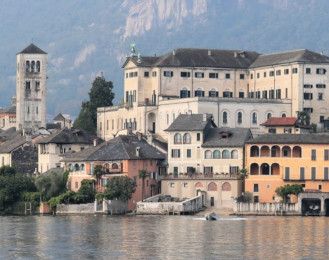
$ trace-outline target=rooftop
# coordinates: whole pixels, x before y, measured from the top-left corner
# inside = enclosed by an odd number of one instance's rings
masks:
[[[20,52],[17,54],[48,54],[42,50],[38,47],[32,43]]]
[[[321,134],[312,133],[308,134],[267,134],[261,135],[257,137],[246,142],[246,143],[253,144],[329,144],[329,134]]]
[[[297,122],[298,119],[295,117],[272,117],[268,119],[266,119],[268,120],[261,124],[263,126],[268,126],[266,127],[273,126],[295,126]]]
[[[88,133],[83,130],[77,129],[62,129],[42,139],[37,143],[42,144],[54,143],[59,144],[92,144],[95,138],[96,137]]]
[[[135,135],[121,135],[97,146],[90,147],[80,152],[69,154],[62,160],[67,162],[84,161],[104,161],[127,160],[135,160],[150,159],[161,160],[165,159],[165,155],[149,144],[143,139],[139,138]],[[139,149],[139,156],[136,152],[137,148]]]
[[[180,114],[174,121],[165,131],[203,131],[205,128],[210,127],[216,127],[216,126],[212,119],[212,115],[208,114]]]
[[[21,134],[16,133],[16,135],[10,139],[2,143],[1,142],[0,149],[0,153],[9,153],[21,146],[27,143],[26,137],[19,135]]]

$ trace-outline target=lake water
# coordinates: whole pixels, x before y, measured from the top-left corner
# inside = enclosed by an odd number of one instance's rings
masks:
[[[29,216],[25,217],[0,217],[0,259],[145,259],[276,259],[329,259],[329,218],[319,217],[256,217],[240,218],[228,217],[217,221],[209,222],[193,216],[129,216],[121,217],[99,216]]]

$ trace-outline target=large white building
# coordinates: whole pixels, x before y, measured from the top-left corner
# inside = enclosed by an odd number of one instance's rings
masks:
[[[46,126],[46,94],[47,64],[47,53],[42,50],[33,44],[31,44],[16,55],[16,61],[17,65],[16,82],[16,129],[19,130],[32,131]]]
[[[296,116],[298,111],[305,111],[310,114],[312,123],[321,124],[328,115],[329,95],[327,87],[328,81],[329,57],[307,50],[298,50],[273,54],[266,54],[262,55],[255,52],[223,50],[191,49],[178,49],[161,56],[147,57],[140,56],[133,52],[123,65],[124,73],[124,101],[120,106],[98,108],[97,126],[98,136],[107,140],[110,139],[124,129],[130,128],[145,134],[156,133],[167,139],[167,135],[164,131],[175,119],[180,114],[193,113],[193,114],[212,113],[215,124],[221,127],[236,127],[251,128],[254,134],[262,131],[260,125],[269,117]]]

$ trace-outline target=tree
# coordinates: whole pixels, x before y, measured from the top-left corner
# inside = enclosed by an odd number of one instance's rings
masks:
[[[301,126],[309,126],[310,124],[310,116],[308,112],[304,111],[298,111],[297,113],[298,121]]]
[[[94,174],[96,178],[96,184],[99,185],[99,181],[102,175],[105,174],[104,170],[102,166],[103,165],[96,165],[94,169]]]
[[[106,187],[103,198],[110,200],[117,199],[125,202],[131,199],[133,193],[135,192],[136,184],[133,180],[126,176],[118,176],[111,178],[107,184]]]
[[[7,176],[15,175],[16,173],[16,172],[15,168],[5,165],[1,167],[0,168],[0,175]]]
[[[277,188],[275,192],[276,192],[277,195],[281,197],[284,203],[285,203],[288,201],[289,197],[289,195],[294,195],[298,196],[299,193],[303,192],[303,188],[301,185],[297,184],[293,184],[293,185],[288,184]]]
[[[83,102],[81,108],[78,118],[74,121],[74,127],[77,128],[83,129],[91,133],[95,133],[97,125],[97,107],[111,106],[113,105],[114,93],[112,92],[113,86],[112,81],[106,81],[103,76],[99,76],[95,78],[92,84],[92,87],[89,93],[89,101]]]

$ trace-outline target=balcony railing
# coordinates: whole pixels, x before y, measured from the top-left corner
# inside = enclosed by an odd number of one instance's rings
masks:
[[[168,175],[163,177],[163,179],[241,179],[242,177],[242,175],[238,173],[202,173],[196,174],[198,173],[192,174],[185,173],[175,174],[169,173]]]

